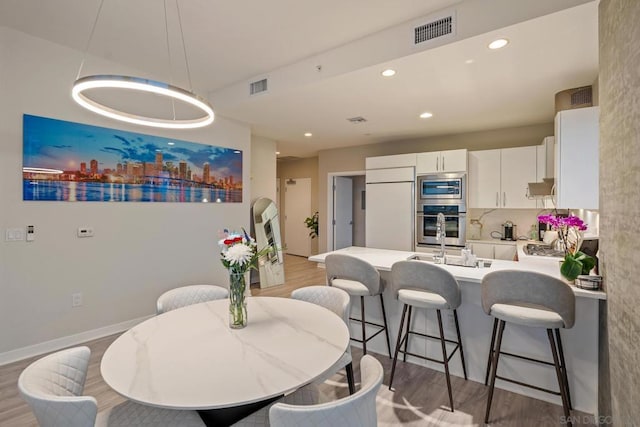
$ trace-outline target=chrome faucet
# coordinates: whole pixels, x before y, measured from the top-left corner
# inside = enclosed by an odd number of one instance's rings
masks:
[[[446,222],[444,214],[441,212],[437,214],[436,233],[436,240],[440,242],[440,252],[434,256],[434,260],[436,263],[445,264],[446,262],[445,248],[446,232]]]

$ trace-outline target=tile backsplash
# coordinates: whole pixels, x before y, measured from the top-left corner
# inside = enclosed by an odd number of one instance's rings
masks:
[[[478,236],[472,236],[477,228],[472,225],[472,220],[478,220],[482,225],[479,240],[483,240],[500,239],[502,230],[502,224],[510,220],[517,228],[517,236],[520,238],[530,238],[532,225],[537,230],[538,221],[537,220],[538,215],[552,213],[553,209],[469,209],[467,213],[467,239],[471,239]],[[599,215],[597,211],[580,210],[571,210],[574,215],[577,215],[585,221],[588,225],[587,234],[597,236],[599,225]],[[562,212],[566,213],[566,209]]]

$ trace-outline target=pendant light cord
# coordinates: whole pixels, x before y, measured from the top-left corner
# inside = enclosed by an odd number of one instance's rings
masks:
[[[168,23],[167,4],[167,0],[164,0],[164,11],[165,31],[165,35],[167,51],[168,55],[169,67],[169,75],[170,81],[169,79],[170,84],[174,84],[172,65],[172,60],[170,50],[169,38]],[[171,104],[173,117],[174,121],[176,118],[175,103],[174,99],[171,99]]]
[[[177,9],[179,26],[180,30],[182,44],[185,63],[189,88],[190,91],[193,91],[193,87],[191,79],[189,63],[188,61],[186,47],[184,38],[182,22],[179,4],[178,0],[176,0],[176,5]]]
[[[77,75],[75,80],[79,79],[88,51],[91,42],[93,37],[102,8],[105,0],[101,0],[89,37],[86,45]]]

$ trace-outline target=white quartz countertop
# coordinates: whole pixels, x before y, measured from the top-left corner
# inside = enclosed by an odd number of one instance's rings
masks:
[[[487,268],[477,268],[448,265],[437,265],[451,272],[457,280],[465,282],[480,283],[487,273],[494,271],[510,269],[526,271],[533,271],[545,274],[561,279],[559,264],[562,258],[526,256],[521,249],[527,241],[518,242],[518,251],[519,261],[491,260],[492,264]],[[335,251],[311,256],[308,260],[323,263],[328,253],[341,253],[357,257],[368,262],[381,271],[390,271],[394,262],[410,259],[417,255],[424,255],[417,252],[411,252],[360,247],[353,246]],[[602,291],[594,291],[582,289],[572,286],[576,296],[588,298],[606,300],[606,293]],[[521,253],[525,257],[520,257]]]

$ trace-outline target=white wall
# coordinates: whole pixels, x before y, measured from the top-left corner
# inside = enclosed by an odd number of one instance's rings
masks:
[[[251,199],[252,204],[257,198],[266,197],[276,202],[277,193],[276,188],[276,142],[270,139],[256,136],[251,136]]]
[[[3,236],[6,228],[36,225],[36,242],[0,242],[0,363],[29,353],[24,348],[45,341],[82,333],[153,314],[157,297],[169,288],[188,283],[227,283],[226,273],[219,260],[218,231],[225,227],[248,227],[250,195],[250,128],[218,117],[213,125],[204,129],[185,131],[167,131],[130,126],[99,117],[78,107],[70,98],[70,89],[81,60],[81,53],[0,26],[0,230]],[[22,202],[22,117],[24,113],[148,134],[172,137],[194,142],[243,149],[243,202],[233,204],[195,203]],[[95,237],[83,239],[76,238],[76,228],[85,225],[95,227]],[[71,308],[71,293],[83,293],[84,306]],[[117,72],[135,72],[121,67],[114,67]]]

